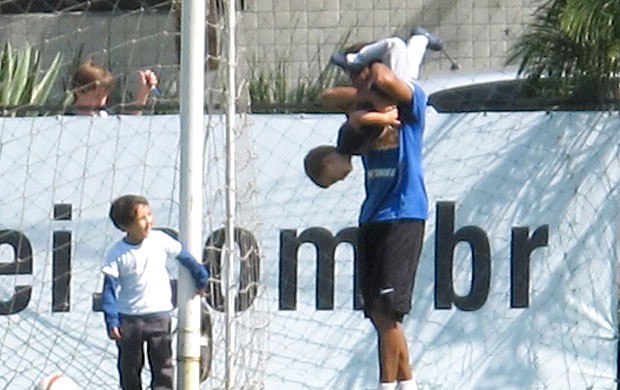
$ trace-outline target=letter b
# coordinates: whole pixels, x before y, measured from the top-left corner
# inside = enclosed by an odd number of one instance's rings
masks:
[[[491,265],[490,247],[487,235],[482,229],[476,226],[465,226],[454,232],[454,202],[438,202],[436,216],[435,257],[435,309],[450,309],[453,302],[458,309],[465,311],[473,311],[479,309],[485,303],[488,296],[490,283]],[[472,258],[472,277],[470,290],[468,294],[464,296],[457,295],[454,290],[453,279],[453,271],[454,249],[459,242],[467,242],[471,248]]]

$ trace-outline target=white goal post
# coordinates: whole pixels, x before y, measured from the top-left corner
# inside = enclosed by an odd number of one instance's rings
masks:
[[[179,227],[181,240],[196,258],[200,258],[202,250],[203,182],[204,152],[203,147],[204,133],[204,117],[205,87],[204,83],[205,65],[204,35],[205,29],[205,5],[203,1],[183,0],[181,10],[180,109],[180,197],[180,216]],[[195,294],[195,286],[188,270],[179,269],[178,295],[177,380],[178,388],[184,390],[198,390],[200,385],[201,338],[205,336],[201,334],[201,297]]]

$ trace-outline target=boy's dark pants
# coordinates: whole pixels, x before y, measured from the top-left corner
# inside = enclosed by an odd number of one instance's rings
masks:
[[[147,355],[152,375],[151,390],[173,390],[173,380],[174,370],[172,362],[171,339],[171,320],[169,315],[134,316],[121,315],[121,339],[117,343],[119,353],[118,358],[118,368],[122,390],[142,390],[141,373],[144,362],[144,354],[143,343],[147,343]]]

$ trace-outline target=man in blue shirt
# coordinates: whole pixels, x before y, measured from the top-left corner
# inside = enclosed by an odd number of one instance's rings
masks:
[[[399,115],[400,127],[388,125],[379,138],[379,143],[362,155],[365,172],[365,185],[366,197],[362,205],[359,220],[359,270],[365,315],[372,321],[378,335],[380,376],[379,389],[395,389],[398,382],[400,389],[417,389],[409,361],[408,345],[402,326],[403,317],[411,310],[412,292],[424,235],[424,227],[428,212],[428,203],[422,164],[422,150],[427,98],[423,90],[416,84],[411,87],[394,75],[388,67],[381,63],[374,63],[353,78],[361,93],[367,93],[375,109],[396,105]],[[355,127],[360,125],[349,120],[350,125]],[[370,86],[364,91],[364,85]]]
[[[359,277],[365,315],[371,320],[378,338],[380,378],[378,390],[394,390],[398,384],[400,390],[417,390],[409,360],[409,350],[402,324],[405,315],[410,311],[414,281],[423,242],[425,221],[428,213],[428,203],[422,164],[422,152],[427,96],[416,83],[407,83],[400,79],[384,63],[372,62],[366,66],[350,73],[357,95],[355,100],[366,103],[372,110],[357,109],[349,113],[345,128],[363,135],[367,130],[373,139],[366,147],[358,151],[362,158],[365,171],[365,196],[359,216]],[[340,153],[334,148],[319,147],[311,151],[306,161],[306,172],[318,186],[327,187],[346,176],[350,170],[350,155]],[[309,162],[320,161],[319,167],[313,167]],[[380,129],[377,137],[377,125]]]

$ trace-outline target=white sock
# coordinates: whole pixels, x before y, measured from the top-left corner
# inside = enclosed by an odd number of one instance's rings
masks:
[[[397,382],[382,382],[378,384],[377,390],[396,390]]]
[[[401,390],[418,390],[418,388],[416,384],[415,379],[412,378],[412,379],[399,382],[399,386],[398,389]]]
[[[388,43],[384,40],[374,42],[364,46],[357,52],[345,54],[347,55],[345,56],[347,64],[353,64],[366,66],[371,62],[379,60],[385,54],[388,49]]]
[[[419,76],[420,69],[426,50],[429,41],[427,37],[422,35],[414,35],[409,39],[407,44],[409,67],[409,77],[415,80],[417,80]]]
[[[349,53],[345,56],[347,64],[367,65],[372,62],[379,60],[388,66],[397,76],[401,77],[399,73],[404,74],[409,72],[409,60],[406,43],[401,38],[395,37],[389,37],[371,43],[364,46],[356,53]]]

